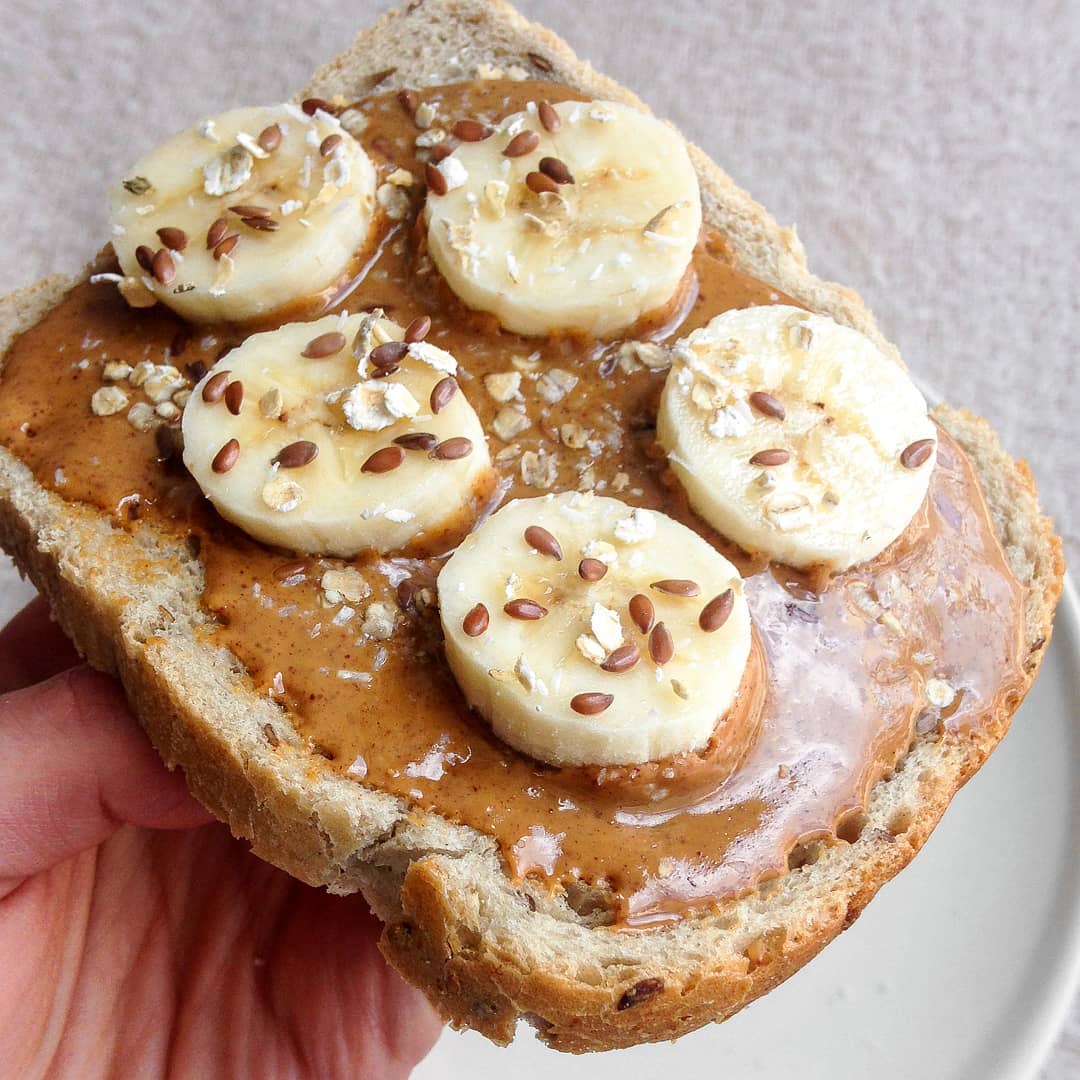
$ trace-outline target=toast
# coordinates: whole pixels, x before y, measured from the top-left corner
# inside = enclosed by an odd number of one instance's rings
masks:
[[[330,771],[313,769],[311,755],[298,738],[266,739],[265,728],[282,731],[280,707],[246,688],[244,668],[229,651],[207,640],[211,618],[200,602],[205,580],[198,553],[147,523],[121,530],[108,515],[46,489],[13,454],[0,447],[0,541],[48,599],[61,625],[94,667],[118,675],[138,718],[169,767],[181,766],[194,794],[262,857],[310,884],[343,894],[361,890],[386,926],[381,945],[389,962],[425,991],[446,1019],[506,1044],[523,1016],[556,1049],[579,1053],[677,1037],[710,1021],[724,1020],[795,972],[856,918],[878,889],[914,857],[954,795],[998,743],[1041,663],[1063,577],[1061,545],[1039,508],[1030,471],[1007,454],[983,419],[942,405],[933,415],[963,449],[974,468],[1008,565],[1027,590],[1024,609],[1025,683],[977,738],[919,737],[891,777],[875,785],[856,836],[816,846],[810,858],[750,894],[673,923],[631,933],[618,932],[575,910],[561,897],[514,881],[493,839]],[[377,83],[379,92],[471,79],[480,67],[499,68],[565,84],[583,94],[644,107],[635,96],[593,70],[551,33],[527,22],[505,4],[474,0],[427,0],[388,14],[360,35],[350,50],[318,71],[302,97],[358,99]],[[795,233],[780,227],[697,148],[690,146],[708,224],[725,236],[733,264],[805,306],[864,332],[889,356],[899,359],[854,291],[813,277]],[[0,301],[0,353],[59,302],[78,279],[52,277]],[[167,572],[148,577],[146,558]]]

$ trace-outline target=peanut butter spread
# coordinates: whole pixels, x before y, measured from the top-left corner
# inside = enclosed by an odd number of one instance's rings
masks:
[[[271,551],[219,519],[179,462],[177,414],[194,380],[253,328],[189,326],[162,306],[132,310],[109,282],[82,283],[10,348],[0,381],[0,439],[45,486],[110,513],[121,528],[137,520],[193,539],[205,568],[204,608],[217,619],[212,638],[243,661],[253,689],[282,705],[318,764],[495,837],[513,876],[538,875],[583,910],[603,893],[611,922],[640,927],[727,899],[786,869],[797,846],[847,833],[876,781],[890,774],[917,734],[954,738],[994,725],[1019,692],[1023,590],[1005,563],[971,464],[943,430],[927,498],[903,535],[876,559],[823,581],[751,558],[712,532],[689,508],[654,441],[654,418],[666,365],[655,343],[681,336],[727,309],[790,300],[730,265],[722,235],[704,232],[683,288],[668,310],[623,343],[514,336],[455,300],[434,270],[414,221],[423,193],[419,183],[383,191],[377,237],[346,280],[276,320],[380,307],[401,326],[424,314],[433,320],[428,340],[458,357],[461,388],[483,421],[500,484],[474,507],[479,515],[505,499],[567,489],[593,490],[669,514],[716,545],[742,571],[755,630],[754,648],[736,705],[706,751],[637,767],[554,769],[514,753],[468,710],[442,656],[434,577],[460,534],[431,537],[414,552],[346,561]],[[494,79],[368,98],[349,107],[358,137],[379,168],[380,183],[398,168],[422,177],[414,109],[430,101],[442,116],[491,122],[535,100],[565,101],[566,87]],[[501,401],[504,383],[522,396],[522,410]],[[174,365],[184,376],[175,383],[155,365]]]

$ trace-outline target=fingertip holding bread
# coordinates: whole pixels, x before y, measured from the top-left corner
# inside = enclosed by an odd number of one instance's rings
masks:
[[[675,1038],[708,1022],[724,1020],[795,972],[856,918],[873,896],[922,846],[958,788],[976,771],[1003,736],[1045,653],[1064,568],[1060,542],[1039,509],[1030,471],[1004,451],[986,422],[963,410],[939,405],[931,415],[962,449],[974,470],[1006,563],[1023,587],[1022,683],[1002,699],[988,724],[968,735],[921,734],[834,841],[814,840],[791,852],[786,870],[745,894],[655,925],[627,930],[606,924],[602,906],[569,901],[531,878],[513,875],[494,838],[319,765],[277,702],[252,690],[241,661],[212,637],[214,619],[200,601],[207,584],[204,563],[190,544],[148,521],[116,525],[111,516],[42,484],[16,454],[0,446],[0,541],[47,598],[60,623],[94,668],[119,676],[134,711],[169,767],[181,766],[193,793],[262,857],[311,884],[342,894],[362,891],[385,926],[381,947],[389,962],[426,993],[447,1020],[507,1044],[523,1017],[556,1049],[579,1053]],[[480,0],[424,0],[383,16],[342,55],[320,69],[297,99],[336,101],[475,78],[494,71],[564,84],[580,95],[645,108],[637,98],[578,59],[568,46],[503,3]],[[780,226],[696,147],[689,145],[706,224],[723,236],[733,266],[813,312],[859,331],[892,360],[900,359],[854,291],[814,277],[795,233]],[[0,300],[0,354],[55,306],[78,280],[53,277]],[[147,558],[163,572],[146,574]]]

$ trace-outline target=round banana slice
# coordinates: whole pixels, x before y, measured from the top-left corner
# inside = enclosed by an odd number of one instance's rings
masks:
[[[936,454],[936,435],[923,398],[905,371],[858,331],[794,307],[775,305],[726,312],[676,344],[660,404],[657,435],[693,507],[709,524],[747,550],[796,567],[823,565],[837,572],[874,557],[900,535],[924,500]]]
[[[619,103],[597,101],[535,106],[506,118],[486,139],[464,143],[437,165],[430,166],[426,216],[430,254],[452,290],[470,307],[492,313],[506,329],[529,336],[577,330],[600,338],[617,333],[672,301],[689,266],[702,221],[698,180],[682,140],[671,128],[654,117]]]
[[[426,342],[403,343],[401,327],[375,314],[331,317],[312,322],[286,324],[275,331],[253,335],[216,364],[194,390],[183,415],[184,463],[221,515],[260,541],[299,551],[347,557],[364,550],[397,551],[422,536],[439,541],[443,532],[467,524],[492,475],[482,424],[456,384],[454,357]]]
[[[173,135],[137,162],[128,175],[112,187],[113,245],[124,273],[139,280],[162,302],[193,321],[240,321],[263,315],[334,284],[365,244],[372,219],[376,181],[374,166],[358,142],[343,129],[336,118],[320,111],[311,116],[291,105],[230,110]]]
[[[615,499],[577,492],[510,502],[479,527],[448,560],[437,581],[448,662],[469,703],[490,722],[496,735],[522,752],[555,765],[643,763],[705,746],[737,695],[750,650],[750,619],[738,570],[696,534],[662,513],[634,508]]]

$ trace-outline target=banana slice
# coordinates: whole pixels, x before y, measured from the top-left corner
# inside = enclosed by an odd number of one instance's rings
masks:
[[[221,515],[260,541],[299,551],[348,557],[362,550],[397,551],[422,535],[431,538],[464,523],[491,479],[490,461],[481,423],[455,382],[456,361],[450,354],[423,341],[405,345],[401,328],[375,314],[327,317],[314,322],[296,323],[252,336],[216,364],[194,390],[183,415],[184,463]]]
[[[374,166],[358,142],[343,129],[336,118],[320,111],[310,117],[293,105],[230,110],[175,134],[138,161],[126,178],[111,189],[114,247],[125,275],[141,280],[158,299],[192,321],[246,320],[272,312],[292,301],[318,292],[336,281],[365,244],[372,220],[376,180]]]
[[[448,662],[468,701],[490,722],[497,736],[524,753],[556,765],[639,763],[703,747],[736,697],[750,649],[750,619],[738,570],[693,532],[662,513],[633,508],[615,499],[578,493],[563,493],[508,503],[469,536],[444,566],[437,581]]]
[[[900,535],[925,498],[936,454],[936,434],[924,400],[904,370],[858,331],[790,306],[773,305],[726,312],[678,343],[660,403],[657,435],[695,510],[713,527],[745,548],[799,568],[822,564],[837,572],[874,557]]]
[[[598,337],[610,336],[670,303],[688,269],[702,220],[698,181],[681,138],[664,122],[620,103],[597,101],[535,106],[506,118],[488,138],[464,143],[437,165],[430,166],[426,214],[429,250],[451,289],[470,307],[494,314],[506,329],[528,336],[577,330]]]

